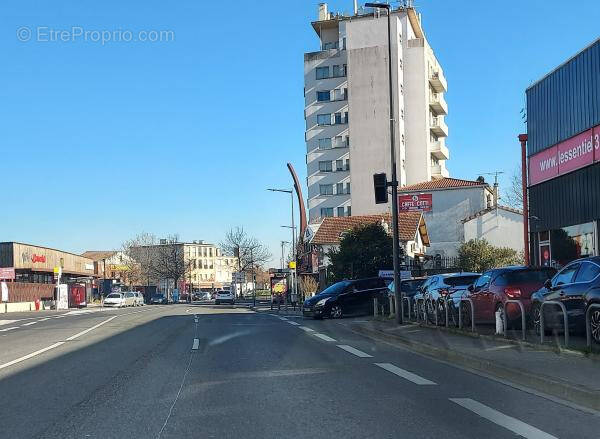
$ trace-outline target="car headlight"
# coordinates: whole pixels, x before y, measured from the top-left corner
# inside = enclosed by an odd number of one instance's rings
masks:
[[[317,307],[324,306],[324,304],[331,298],[329,297],[327,298],[325,298],[318,301],[315,305]]]

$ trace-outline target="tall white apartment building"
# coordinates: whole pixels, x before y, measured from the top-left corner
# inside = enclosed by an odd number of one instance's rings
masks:
[[[329,13],[326,2],[319,6],[319,16],[312,26],[320,40],[320,51],[304,54],[307,183],[309,216],[310,220],[331,216],[365,215],[385,212],[390,206],[374,204],[373,173],[385,172],[390,179],[390,150],[387,16],[385,12],[366,8],[355,9],[353,16]],[[446,163],[450,155],[445,143],[448,131],[444,118],[448,111],[444,96],[447,85],[442,69],[424,35],[419,14],[410,6],[404,6],[391,11],[392,70],[396,148],[399,179],[402,186],[449,176]]]

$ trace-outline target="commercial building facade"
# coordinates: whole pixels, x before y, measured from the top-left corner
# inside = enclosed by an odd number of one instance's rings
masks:
[[[320,40],[321,50],[304,55],[307,183],[309,220],[321,217],[378,214],[386,210],[385,206],[375,205],[372,190],[372,174],[390,171],[390,152],[387,17],[371,9],[356,10],[353,16],[335,15],[327,11],[327,3],[319,5],[319,18],[312,26]],[[449,176],[445,163],[450,156],[444,141],[449,131],[443,119],[449,110],[443,96],[448,88],[443,71],[424,35],[419,14],[411,7],[403,7],[393,10],[391,15],[392,69],[396,149],[396,157],[401,185],[414,183]]]
[[[600,38],[532,85],[526,90],[527,104],[527,129],[528,187],[530,218],[529,224],[531,261],[535,264],[561,266],[578,257],[598,255],[598,225],[600,217]]]

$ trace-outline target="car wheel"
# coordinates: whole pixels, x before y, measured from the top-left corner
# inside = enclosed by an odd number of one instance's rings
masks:
[[[433,300],[427,300],[425,303],[425,308],[427,321],[430,325],[435,323],[434,313],[437,311],[434,307]]]
[[[541,333],[540,326],[541,328],[541,308],[539,304],[535,304],[532,308],[531,314],[531,318],[532,324],[536,334],[539,336]]]
[[[591,312],[590,319],[591,332],[592,338],[596,343],[600,343],[600,311],[599,309],[595,309],[595,310]]]
[[[336,304],[331,307],[330,313],[330,317],[333,319],[342,318],[343,314],[343,311],[341,306]]]
[[[472,325],[472,319],[470,306],[466,305],[468,304],[464,302],[462,302],[460,306],[461,306],[462,318],[462,328],[470,328]]]

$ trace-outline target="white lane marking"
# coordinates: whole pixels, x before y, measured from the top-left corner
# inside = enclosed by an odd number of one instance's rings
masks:
[[[56,319],[65,317],[65,315],[59,315],[58,316],[54,316],[52,317]]]
[[[11,330],[18,329],[18,327],[8,327],[10,328],[5,328],[0,330],[0,332],[4,332],[11,331]]]
[[[314,332],[314,330],[308,327],[303,326],[299,326],[299,328],[307,332]]]
[[[296,322],[291,321],[287,321],[287,323],[288,323],[295,326],[300,326],[300,324]]]
[[[20,326],[29,326],[33,325],[37,323],[37,321],[31,321],[33,322],[26,323]]]
[[[485,351],[492,351],[506,349],[512,348],[516,348],[516,346],[514,345],[502,345],[500,346],[486,348]]]
[[[414,330],[404,332],[407,334],[413,333],[422,332],[422,330],[418,329]]]
[[[331,342],[335,342],[336,340],[324,334],[318,333],[316,333],[312,334],[319,338],[325,341]]]
[[[354,348],[348,345],[337,345],[337,347],[342,349],[359,357],[364,358],[372,358],[372,356],[364,352]]]
[[[450,398],[451,401],[469,410],[486,419],[511,431],[527,439],[557,439],[557,438],[536,428],[517,419],[506,415],[474,400],[469,398]]]
[[[31,353],[24,356],[11,361],[0,365],[0,369],[4,369],[5,368],[26,360],[33,357],[64,344],[66,342],[57,342],[52,345]]]
[[[390,363],[374,363],[375,365],[384,369],[394,374],[412,382],[419,385],[436,385],[436,383],[421,377],[417,375],[406,370],[400,368]]]
[[[113,316],[103,321],[96,325],[67,338],[66,341],[71,341],[95,329],[111,321],[117,317],[118,316]]]
[[[45,317],[47,318],[40,319],[39,322],[41,322],[45,321],[50,320],[50,317]]]
[[[199,346],[199,340],[198,338],[194,338],[193,343],[192,350],[198,350]]]
[[[288,321],[288,319],[284,317],[279,317],[280,320],[284,321]]]
[[[9,324],[20,321],[18,320],[0,320],[0,326]]]

